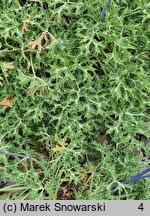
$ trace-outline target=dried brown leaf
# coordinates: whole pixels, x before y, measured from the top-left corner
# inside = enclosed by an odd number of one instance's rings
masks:
[[[28,90],[28,92],[30,96],[34,96],[35,91],[34,87],[29,87]]]
[[[37,79],[35,79],[36,85],[37,86],[35,90],[35,87],[32,86],[28,88],[28,92],[30,96],[34,96],[36,90],[38,90],[40,93],[40,97],[43,97],[43,93],[44,91],[42,87],[40,85],[40,81]]]
[[[9,69],[14,69],[14,67],[13,62],[9,62],[11,63],[6,63],[6,68]]]
[[[46,46],[48,45],[48,43],[47,32],[43,32],[41,36],[36,40],[33,41],[28,44],[29,51],[31,51],[37,47],[38,47],[38,51],[41,52],[42,50],[42,42],[44,38]]]
[[[12,107],[13,105],[12,100],[12,96],[10,94],[8,95],[0,102],[0,106]]]
[[[22,32],[24,33],[29,32],[28,26],[29,22],[29,20],[25,20],[23,21]]]

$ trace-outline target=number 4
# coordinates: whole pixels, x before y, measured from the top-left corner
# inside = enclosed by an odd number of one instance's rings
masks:
[[[139,210],[143,211],[144,210],[143,203],[141,203],[138,208]]]

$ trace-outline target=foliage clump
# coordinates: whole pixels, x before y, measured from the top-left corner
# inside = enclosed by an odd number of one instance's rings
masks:
[[[64,188],[67,183],[74,186],[78,192],[74,193],[74,199],[123,199],[149,199],[149,194],[143,190],[148,184],[142,182],[136,184],[135,188],[131,187],[127,190],[123,185],[120,189],[119,195],[112,196],[110,185],[115,181],[120,181],[131,177],[139,171],[140,153],[144,151],[147,159],[149,150],[138,138],[140,135],[149,136],[148,126],[145,122],[150,118],[146,111],[150,105],[149,99],[150,87],[148,67],[149,67],[148,9],[148,0],[135,0],[130,3],[126,1],[112,1],[104,21],[99,21],[99,14],[104,2],[95,0],[73,1],[60,0],[56,1],[34,1],[0,0],[1,16],[0,25],[1,32],[0,39],[0,110],[1,114],[0,123],[0,146],[2,151],[21,152],[31,155],[30,164],[22,162],[16,158],[12,161],[3,155],[1,160],[4,165],[0,175],[5,178],[15,178],[17,182],[25,185],[21,190],[22,192],[12,195],[11,199],[17,198],[22,199],[57,199],[60,192],[60,188]]]

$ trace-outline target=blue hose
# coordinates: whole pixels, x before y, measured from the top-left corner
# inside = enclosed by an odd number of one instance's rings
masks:
[[[110,3],[110,0],[108,0],[104,6],[102,12],[100,13],[99,18],[102,20],[104,17],[106,10],[108,7]]]

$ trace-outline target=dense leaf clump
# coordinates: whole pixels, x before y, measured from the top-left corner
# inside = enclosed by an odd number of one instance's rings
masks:
[[[13,185],[15,193],[2,193],[7,187],[0,189],[1,196],[11,199],[116,199],[149,199],[149,180],[143,180],[127,188],[122,184],[115,195],[111,193],[111,186],[113,182],[120,182],[131,177],[139,172],[141,163],[144,167],[149,156],[149,146],[145,146],[140,140],[140,135],[149,136],[149,115],[147,111],[150,105],[149,96],[150,91],[149,70],[149,23],[148,0],[120,1],[112,1],[108,9],[104,20],[100,21],[99,14],[105,2],[96,0],[71,1],[63,0],[52,1],[46,0],[37,1],[25,0],[0,0],[0,10],[1,14],[0,25],[0,114],[0,147],[1,151],[15,152],[30,155],[30,159],[21,160],[0,155],[0,163],[3,165],[0,170],[0,176],[5,180],[9,178],[14,179],[23,186]],[[141,154],[143,155],[145,162],[140,161]],[[64,187],[68,195],[64,194]]]

